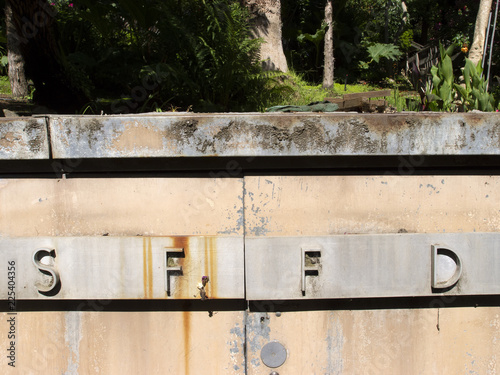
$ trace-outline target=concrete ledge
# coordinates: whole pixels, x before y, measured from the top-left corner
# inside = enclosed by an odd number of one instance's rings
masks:
[[[493,113],[444,114],[436,113],[364,114],[351,113],[315,114],[248,113],[210,114],[174,113],[170,114],[131,116],[51,116],[49,120],[53,157],[58,159],[73,158],[204,157],[220,156],[229,157],[266,156],[370,156],[411,155],[500,155],[500,115]]]
[[[46,122],[46,118],[35,118],[19,119],[5,118],[0,120],[0,160],[46,159],[49,159],[49,145]]]
[[[304,114],[260,113],[199,114],[187,113],[173,113],[169,114],[126,116],[52,116],[45,118],[7,119],[0,121],[0,160],[71,159],[108,159],[231,157],[294,157],[310,156],[361,157],[413,155],[446,156],[500,156],[500,115],[495,113],[444,114],[440,113],[361,114],[353,113]]]

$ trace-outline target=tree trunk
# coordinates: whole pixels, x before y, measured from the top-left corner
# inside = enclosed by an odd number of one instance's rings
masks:
[[[281,0],[242,0],[243,5],[249,9],[251,17],[252,33],[254,38],[259,38],[264,39],[260,49],[260,58],[262,62],[264,70],[276,71],[280,71],[284,72],[288,71],[286,59],[283,49],[282,42]]]
[[[65,67],[64,60],[58,47],[54,23],[57,10],[45,0],[7,0],[12,10],[12,21],[18,34],[12,34],[15,39],[14,43],[24,57],[26,77],[32,80],[35,86],[34,101],[38,104],[43,105],[62,113],[73,113],[81,108],[82,104],[88,101],[82,90],[73,85],[69,73]]]
[[[469,54],[469,58],[476,66],[483,57],[483,53],[485,42],[485,37],[488,20],[492,4],[492,0],[481,0],[478,12],[476,19],[474,35],[473,42]]]
[[[8,73],[13,98],[20,98],[29,96],[28,84],[25,73],[24,59],[20,47],[20,42],[17,37],[19,34],[13,21],[13,14],[10,0],[7,0],[5,4],[6,32],[7,41]]]
[[[325,34],[324,41],[324,61],[323,84],[323,88],[332,88],[334,85],[334,60],[333,37],[333,17],[332,0],[327,0],[325,8],[325,22],[328,27]]]

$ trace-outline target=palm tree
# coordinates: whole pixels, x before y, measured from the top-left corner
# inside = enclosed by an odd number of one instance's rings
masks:
[[[324,62],[323,85],[324,88],[332,88],[334,84],[334,61],[333,38],[333,17],[332,0],[327,0],[325,8],[325,23],[328,27],[325,34],[324,47]]]
[[[13,13],[11,4],[12,0],[6,0],[5,7],[6,29],[8,57],[8,74],[10,82],[12,94],[14,98],[20,98],[28,96],[28,84],[25,73],[24,58],[20,48],[21,40],[13,19]]]
[[[483,57],[483,53],[485,41],[485,35],[489,16],[492,4],[492,0],[481,0],[476,20],[473,42],[469,54],[469,59],[476,65]]]
[[[280,0],[242,0],[242,5],[246,6],[249,10],[251,15],[252,31],[253,37],[257,38],[261,38],[263,42],[260,49],[260,57],[263,62],[263,68],[266,70],[272,70],[286,72],[288,69],[285,55],[283,50],[282,39],[281,4]]]
[[[8,43],[9,53],[16,58],[13,70],[9,69],[9,79],[14,82],[14,90],[18,81],[22,83],[22,71],[23,60],[26,77],[32,80],[35,87],[34,100],[38,103],[59,111],[72,113],[88,100],[82,91],[74,86],[64,64],[64,60],[58,47],[54,26],[57,10],[45,0],[6,0],[6,13],[9,17]]]

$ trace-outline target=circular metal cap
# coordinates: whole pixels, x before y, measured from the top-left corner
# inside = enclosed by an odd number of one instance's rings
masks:
[[[272,368],[276,368],[282,365],[285,361],[287,357],[287,353],[285,347],[278,342],[274,341],[270,342],[263,347],[261,351],[261,359],[263,363],[267,366]]]

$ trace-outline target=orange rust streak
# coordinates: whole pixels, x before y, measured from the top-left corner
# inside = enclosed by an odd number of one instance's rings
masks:
[[[184,353],[185,369],[184,373],[189,375],[189,368],[190,346],[190,316],[191,312],[187,311],[183,311],[183,317],[184,339]]]
[[[217,298],[217,253],[216,238],[210,236],[209,241],[210,266],[210,280],[211,288],[210,286],[211,293],[210,298]]]
[[[173,238],[172,236],[173,243],[173,247],[176,248],[184,248],[186,252],[186,247],[188,247],[188,245],[189,237],[179,236],[174,236]]]
[[[207,293],[207,297],[209,298],[211,297],[210,288],[209,284],[210,284],[212,277],[211,273],[210,276],[208,273],[209,262],[212,260],[208,257],[210,256],[209,251],[209,238],[205,236],[204,241],[204,274],[201,276],[209,276],[209,282],[208,283],[205,288],[205,289]]]
[[[195,291],[197,290],[194,285],[194,289],[190,289],[191,287],[189,280],[189,267],[190,263],[189,258],[189,237],[178,236],[171,237],[173,242],[172,244],[174,248],[184,248],[185,258],[176,258],[176,262],[183,267],[184,275],[176,278],[176,284],[174,292],[172,297],[179,298],[191,298]]]
[[[146,238],[143,238],[143,280],[144,294],[144,298],[147,298],[147,284],[148,280],[147,275],[147,245]]]
[[[151,238],[148,238],[148,298],[152,298],[153,296],[153,262],[152,257],[153,259],[152,252],[152,243]]]

